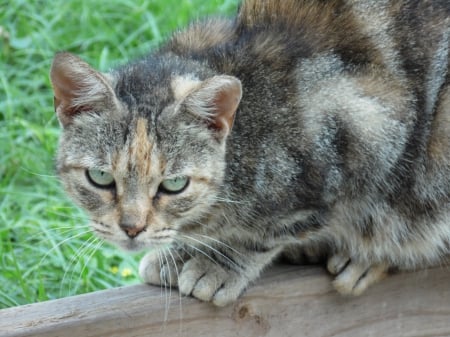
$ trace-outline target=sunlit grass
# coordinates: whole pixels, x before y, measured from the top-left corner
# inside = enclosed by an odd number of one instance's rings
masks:
[[[192,18],[201,17],[209,13],[230,13],[236,8],[237,0],[166,0],[134,1],[128,0],[106,1],[79,0],[75,1],[0,0],[0,285],[0,308],[45,300],[138,282],[136,273],[138,257],[126,254],[118,249],[100,241],[90,232],[85,215],[66,198],[54,174],[53,159],[59,133],[59,127],[53,111],[52,94],[48,77],[48,72],[54,52],[64,50],[75,53],[100,70],[104,70],[145,53],[159,44],[172,31],[187,24]]]

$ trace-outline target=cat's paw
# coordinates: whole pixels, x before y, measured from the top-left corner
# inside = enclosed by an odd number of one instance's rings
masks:
[[[139,267],[139,274],[142,280],[146,283],[154,285],[174,286],[178,286],[178,278],[184,263],[183,257],[176,253],[176,259],[173,253],[166,251],[167,252],[154,250],[145,255],[140,262]]]
[[[388,266],[383,264],[370,265],[353,262],[348,256],[337,254],[328,259],[327,268],[330,273],[336,276],[333,282],[334,288],[340,293],[344,295],[352,295],[357,296],[361,294],[371,285],[384,278],[387,274]]]
[[[246,278],[231,270],[226,269],[215,262],[203,256],[198,256],[187,261],[182,270],[179,277],[179,289],[182,294],[192,296],[203,301],[211,302],[215,305],[220,307],[225,306],[233,302],[240,296],[247,286],[249,282]]]
[[[182,295],[192,296],[202,301],[211,302],[217,306],[225,306],[235,301],[245,289],[249,282],[246,278],[231,270],[226,269],[210,259],[202,256],[192,257],[184,257],[178,256],[180,252],[164,252],[152,251],[144,256],[139,265],[139,273],[142,280],[147,283],[153,285],[176,286]],[[177,258],[173,257],[177,254]]]

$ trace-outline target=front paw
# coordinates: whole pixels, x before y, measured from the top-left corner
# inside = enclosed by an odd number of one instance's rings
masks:
[[[388,266],[384,264],[376,264],[372,265],[354,262],[347,256],[336,254],[328,259],[327,268],[329,272],[335,276],[333,283],[334,288],[340,293],[344,295],[352,295],[357,296],[363,293],[368,287],[382,279],[387,275]]]
[[[139,265],[139,274],[142,280],[146,283],[154,285],[173,286],[178,286],[178,279],[180,272],[187,257],[175,250],[169,249],[167,250],[152,250],[143,257]]]
[[[139,269],[139,273],[144,282],[154,285],[177,286],[183,295],[192,296],[203,301],[211,302],[217,306],[225,306],[235,301],[245,289],[249,282],[247,278],[228,268],[222,266],[213,260],[203,255],[190,257],[182,254],[176,250],[171,249],[164,251],[153,251],[145,255],[140,264]]]
[[[182,294],[186,295],[190,295],[203,301],[211,302],[215,305],[220,307],[225,306],[235,301],[243,292],[249,283],[248,279],[234,271],[220,265],[214,261],[204,256],[198,256],[187,261],[182,270],[179,279],[179,289]]]

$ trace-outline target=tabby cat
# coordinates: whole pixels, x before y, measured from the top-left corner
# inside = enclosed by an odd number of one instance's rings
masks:
[[[140,275],[146,283],[178,286],[180,292],[222,307],[234,301],[278,255],[311,254],[328,258],[328,270],[335,275],[334,287],[343,294],[359,294],[392,269],[413,269],[439,263],[450,253],[450,114],[449,33],[450,2],[446,0],[245,0],[234,19],[206,19],[174,34],[163,46],[149,55],[106,73],[99,73],[77,57],[63,51],[55,56],[51,70],[56,112],[62,128],[56,168],[68,194],[91,215],[93,228],[101,237],[130,250],[150,250],[140,263]]]

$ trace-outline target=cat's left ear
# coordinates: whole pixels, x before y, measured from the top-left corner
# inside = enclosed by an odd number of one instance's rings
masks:
[[[91,111],[100,111],[112,108],[111,105],[115,103],[115,95],[107,76],[93,69],[85,62],[79,58],[67,52],[57,53],[54,59],[51,67],[50,76],[54,92],[54,99],[55,111],[59,120],[63,127],[68,126],[73,121],[74,117],[80,114]]]
[[[236,77],[225,75],[218,75],[204,81],[193,91],[187,96],[184,103],[190,112],[197,115],[204,120],[210,128],[217,132],[219,138],[225,138],[229,133],[233,125],[236,112],[242,96],[242,89],[241,82]]]

